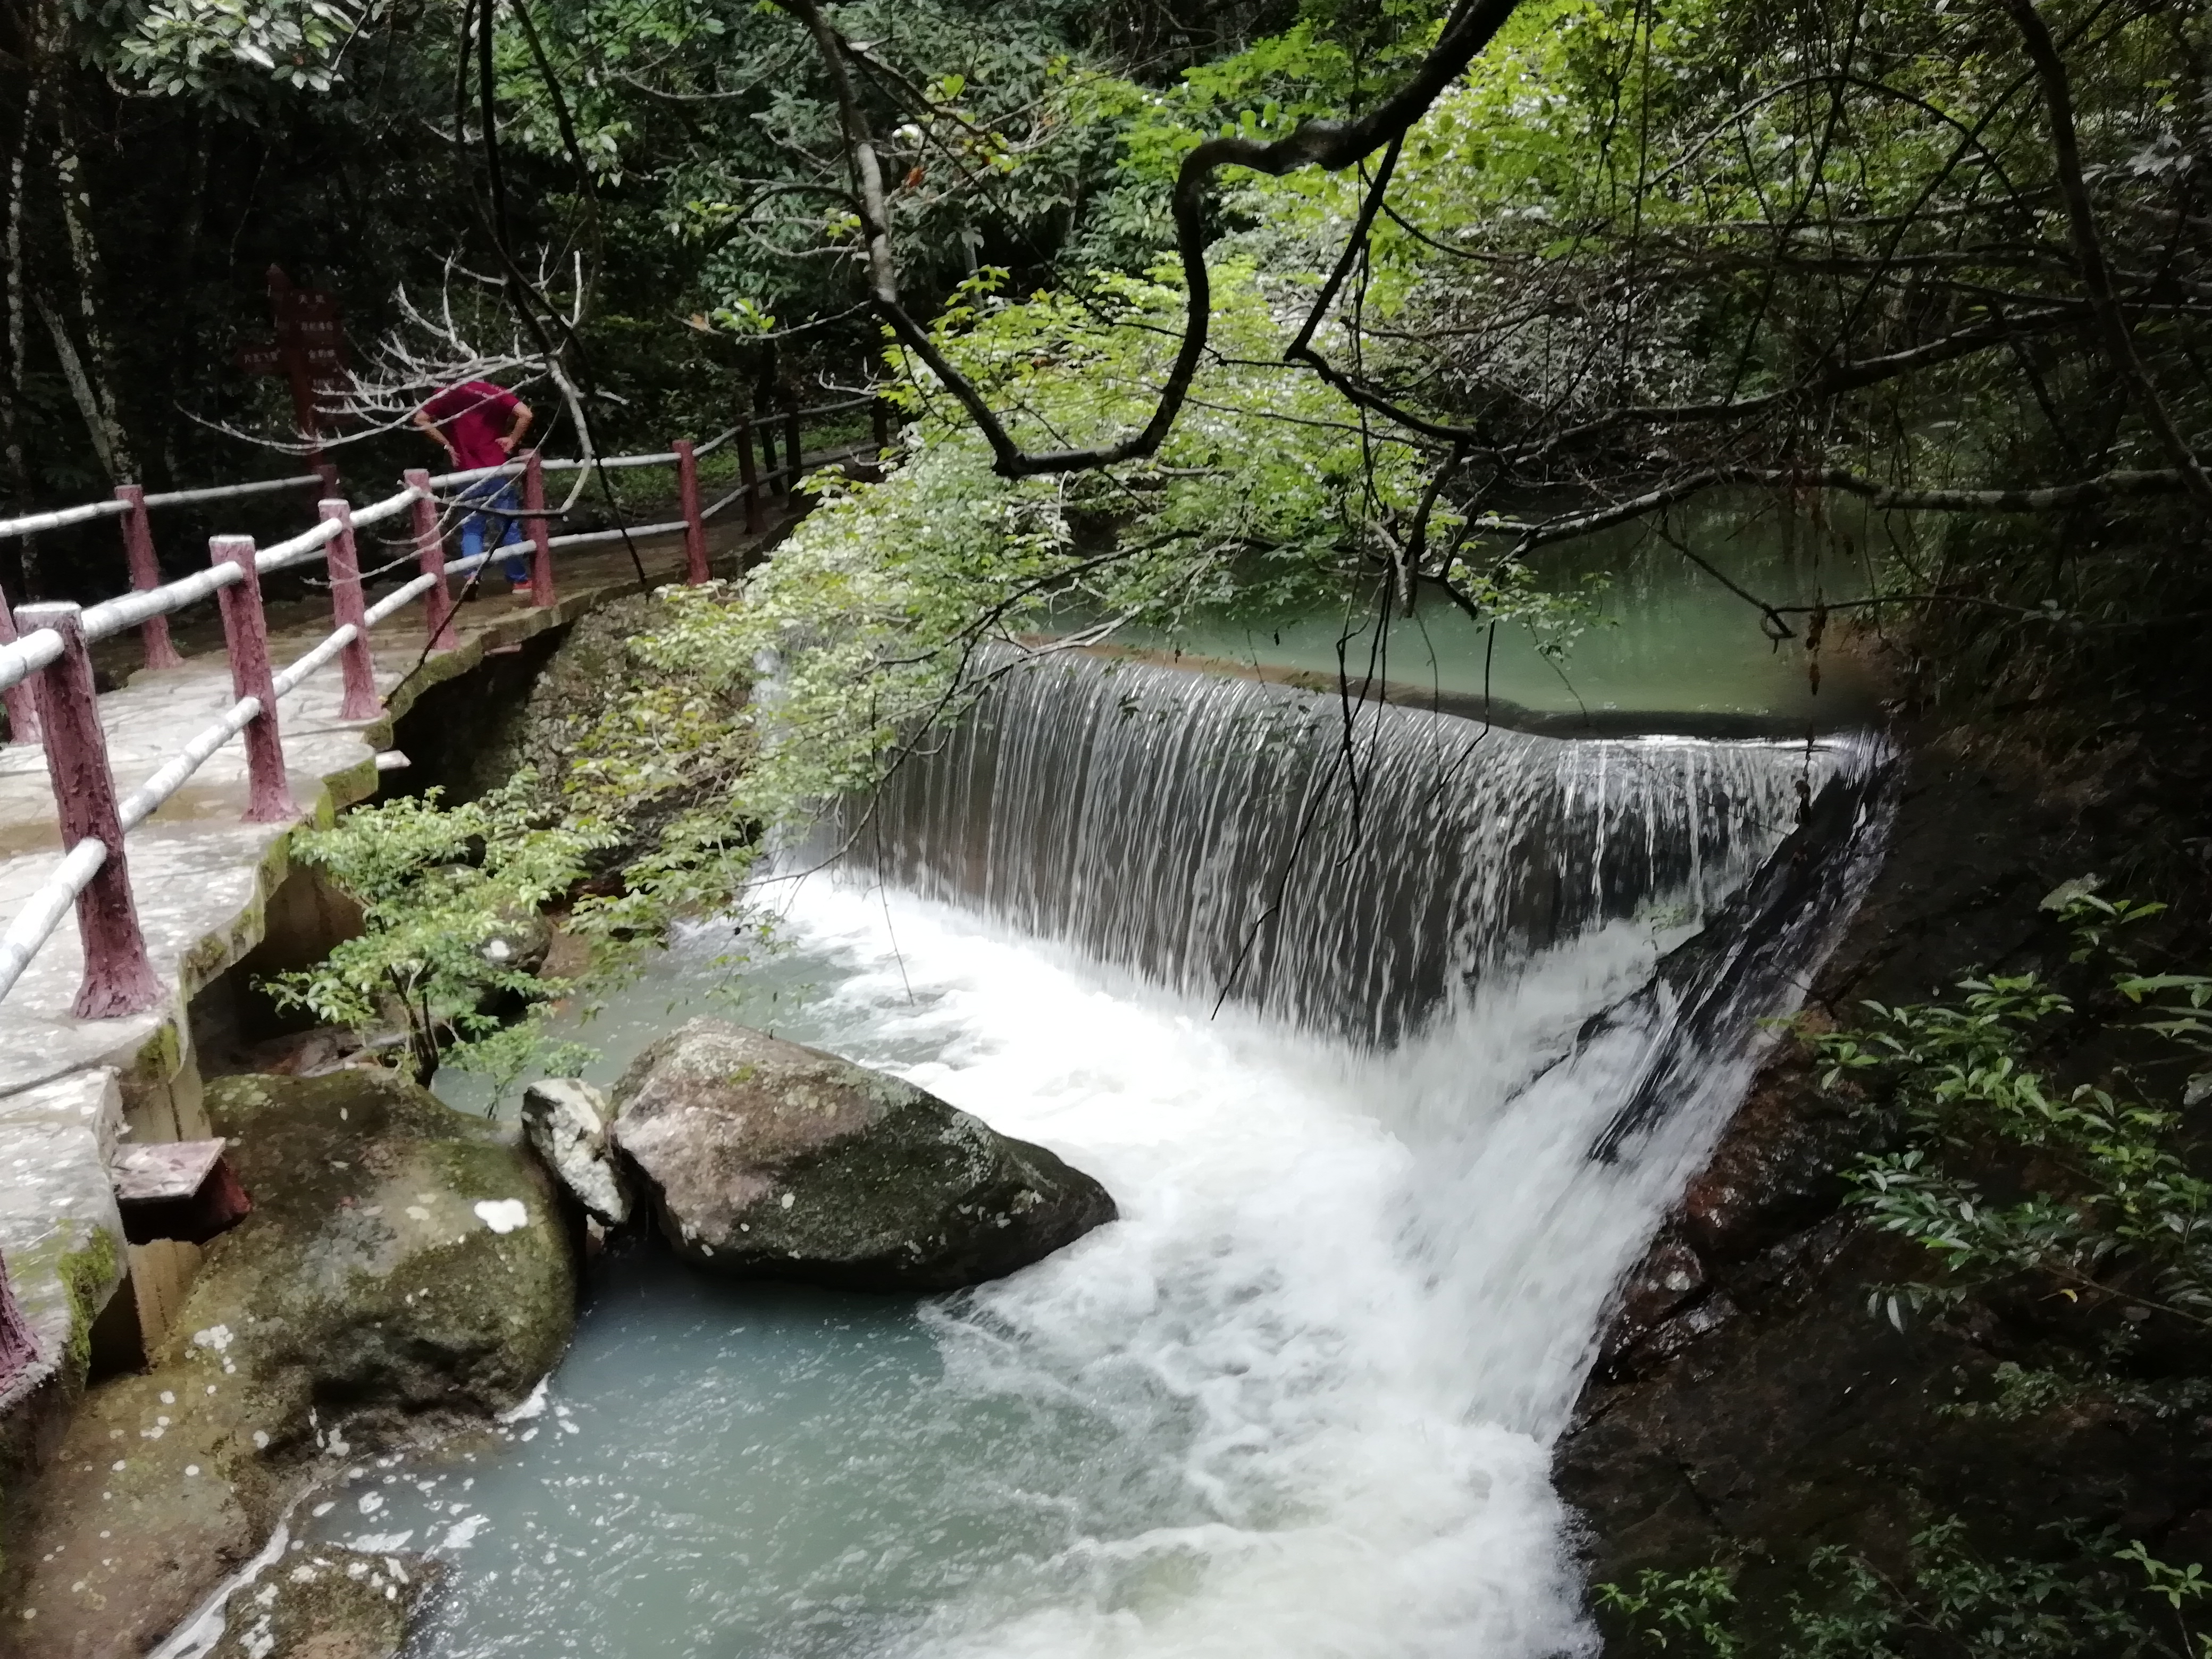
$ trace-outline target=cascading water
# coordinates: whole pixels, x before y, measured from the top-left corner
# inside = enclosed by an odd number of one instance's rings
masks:
[[[783,893],[789,955],[744,979],[736,1017],[887,1066],[1092,1170],[1115,1192],[1124,1217],[1034,1270],[927,1305],[702,1282],[639,1255],[617,1262],[542,1413],[465,1465],[365,1468],[315,1522],[320,1536],[443,1554],[451,1574],[422,1650],[432,1655],[1000,1656],[1358,1656],[1380,1659],[1553,1655],[1587,1645],[1546,1449],[1571,1408],[1610,1295],[1742,1086],[1753,1018],[1778,1007],[1854,895],[1871,830],[1863,750],[1667,743],[1562,744],[1398,710],[1341,712],[1272,687],[1060,661],[1010,678],[978,721],[849,823],[847,869]],[[586,1034],[607,1049],[601,1074],[714,994],[722,933],[681,939],[656,977]]]
[[[902,768],[871,806],[846,815],[833,844],[896,887],[959,905],[1183,995],[1212,1003],[1225,991],[1286,1024],[1384,1047],[1402,1038],[1476,980],[1605,921],[1644,915],[1688,921],[1735,887],[1789,829],[1806,793],[1822,786],[1852,748],[1655,738],[1565,741],[1376,702],[1352,703],[1273,684],[1071,654],[1016,667],[927,760]]]

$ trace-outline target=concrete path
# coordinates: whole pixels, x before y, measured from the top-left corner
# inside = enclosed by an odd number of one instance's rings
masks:
[[[65,920],[0,1006],[0,1098],[91,1067],[118,1067],[134,1108],[179,1061],[185,1003],[260,939],[261,906],[285,873],[289,825],[245,824],[246,764],[242,743],[234,738],[126,842],[131,884],[155,969],[173,994],[168,1005],[137,1017],[82,1022],[70,1014],[82,963],[73,921]],[[421,663],[424,624],[419,603],[385,622],[371,636],[380,687],[390,702],[386,718],[365,724],[338,720],[341,680],[336,663],[325,666],[282,702],[279,720],[292,791],[306,817],[324,817],[375,790],[374,755],[390,745],[392,722],[428,686],[476,666],[488,648],[514,643],[639,586],[626,556],[596,550],[559,564],[559,604],[542,611],[501,591],[458,607],[458,648]],[[137,786],[234,701],[217,628],[214,645],[172,670],[138,672],[99,702],[118,793]],[[0,747],[0,927],[55,869],[62,852],[43,751],[35,744]],[[270,606],[271,659],[280,666],[307,651],[331,626],[319,603]],[[681,544],[668,539],[640,548],[653,583],[680,577]],[[211,622],[194,616],[178,632],[188,654]],[[113,642],[135,655],[135,637]],[[726,538],[725,556],[740,544]]]
[[[234,738],[126,842],[131,882],[154,968],[168,993],[161,1006],[137,1017],[86,1022],[70,1014],[82,963],[74,920],[65,920],[0,1006],[0,1253],[46,1360],[0,1398],[0,1474],[22,1462],[82,1386],[88,1328],[121,1279],[126,1253],[106,1168],[121,1136],[149,1142],[206,1136],[186,1008],[193,996],[262,939],[266,905],[288,872],[290,824],[243,824],[246,784],[243,744]],[[595,550],[557,557],[558,605],[540,611],[502,591],[462,605],[456,614],[458,648],[422,660],[424,619],[419,601],[376,629],[371,642],[386,714],[371,723],[339,720],[341,673],[333,661],[279,705],[288,774],[303,821],[322,820],[376,790],[375,755],[391,746],[393,721],[429,686],[469,672],[493,650],[566,623],[641,586],[626,555]],[[140,783],[234,701],[213,604],[178,617],[175,635],[187,660],[175,670],[129,672],[140,659],[135,635],[94,647],[102,676],[125,681],[99,701],[118,792]],[[33,744],[0,747],[0,928],[55,868],[63,852],[42,749]],[[270,604],[271,659],[280,667],[309,650],[331,628],[326,601],[318,598]],[[650,586],[681,579],[683,556],[679,538],[638,544]],[[709,540],[717,574],[732,574],[749,543],[726,530]]]

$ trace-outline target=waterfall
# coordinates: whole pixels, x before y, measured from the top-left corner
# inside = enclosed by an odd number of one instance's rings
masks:
[[[1742,1093],[1763,1015],[1785,1011],[1865,882],[1883,826],[1881,754],[1872,745],[1539,738],[1428,712],[1364,707],[1250,682],[1068,657],[1008,666],[980,710],[823,836],[842,870],[773,886],[787,951],[730,976],[728,926],[695,928],[580,1034],[606,1047],[596,1082],[690,1012],[721,1012],[896,1073],[1098,1176],[1121,1217],[1032,1268],[952,1297],[914,1303],[710,1284],[640,1251],[616,1256],[548,1399],[552,1428],[517,1425],[497,1455],[404,1478],[361,1468],[317,1531],[380,1550],[424,1537],[447,1566],[425,1659],[661,1654],[805,1659],[1549,1659],[1595,1650],[1549,1455],[1594,1359],[1609,1298]]]
[[[1066,653],[1012,666],[967,721],[902,765],[873,802],[847,809],[837,823],[849,862],[908,890],[965,907],[1199,1002],[1233,1001],[1292,1024],[1386,1049],[1422,1029],[1489,976],[1607,921],[1636,919],[1677,937],[1745,880],[1830,780],[1863,769],[1864,749],[1851,743],[1717,742],[1665,737],[1575,740],[1532,734],[1446,714],[1138,663]]]
[[[975,715],[837,820],[846,866],[1121,973],[1174,1006],[1235,1013],[1346,1048],[1372,1111],[1421,1161],[1401,1227],[1432,1284],[1431,1341],[1462,1342],[1471,1411],[1547,1439],[1561,1426],[1596,1351],[1613,1290],[1725,1124],[1762,1048],[1759,1020],[1794,1011],[1800,988],[1862,893],[1886,826],[1881,747],[1863,736],[1795,743],[1656,737],[1573,739],[1523,732],[1433,711],[1340,699],[1255,680],[1066,654],[1006,665]]]

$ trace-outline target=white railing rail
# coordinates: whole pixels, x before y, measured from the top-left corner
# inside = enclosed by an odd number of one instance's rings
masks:
[[[771,424],[744,419],[701,446],[680,440],[669,452],[568,460],[529,454],[503,466],[436,475],[412,471],[399,491],[356,509],[335,495],[335,471],[151,495],[122,485],[116,499],[0,521],[0,538],[35,534],[110,517],[122,517],[134,591],[91,605],[25,606],[21,633],[0,595],[0,686],[15,743],[43,742],[67,852],[0,933],[0,999],[7,996],[72,908],[84,946],[84,972],[73,1009],[79,1018],[109,1018],[154,1007],[166,994],[149,966],[130,885],[125,837],[157,811],[222,747],[245,736],[251,820],[276,822],[295,818],[277,725],[278,704],[319,670],[343,659],[348,684],[341,719],[367,720],[381,715],[367,635],[418,598],[426,599],[426,653],[453,648],[451,577],[470,575],[523,545],[494,535],[492,549],[447,563],[443,552],[449,521],[483,513],[526,527],[533,604],[553,605],[552,550],[683,533],[687,582],[707,581],[706,524],[742,499],[749,533],[761,531],[769,486],[789,498],[802,476],[801,421],[873,404],[876,449],[888,445],[888,416],[879,399],[866,397],[780,414]],[[116,794],[87,648],[134,627],[141,630],[149,668],[176,665],[166,618],[210,598],[221,599],[234,701],[128,794]],[[243,537],[213,538],[209,568],[176,580],[160,580],[145,516],[150,507],[228,500],[324,484],[315,526],[262,548]],[[673,465],[683,517],[659,523],[551,536],[541,481],[544,472]],[[281,670],[271,670],[258,580],[321,555],[337,625],[309,650]],[[364,599],[355,532],[408,513],[417,574],[371,605]],[[700,505],[697,461],[734,438],[739,440],[739,483],[710,505]],[[492,478],[513,478],[523,487],[520,508],[448,491]],[[768,465],[756,462],[756,428]]]

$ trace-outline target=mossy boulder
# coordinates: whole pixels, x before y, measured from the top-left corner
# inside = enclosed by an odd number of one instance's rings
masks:
[[[701,1267],[731,1277],[798,1279],[854,1288],[915,1291],[947,1291],[1002,1276],[1039,1260],[1116,1216],[1113,1200],[1097,1182],[1043,1148],[1011,1139],[915,1085],[827,1054],[722,1021],[696,1018],[642,1053],[615,1087],[613,1139],[650,1193],[663,1234],[678,1254]]]
[[[559,1358],[573,1328],[576,1292],[574,1259],[544,1171],[503,1129],[451,1109],[390,1073],[356,1072],[311,1079],[229,1077],[208,1086],[210,1121],[232,1141],[232,1164],[257,1202],[254,1217],[216,1243],[192,1287],[167,1358],[178,1363],[206,1354],[253,1376],[295,1426],[306,1413],[408,1415],[443,1409],[484,1414],[520,1401]]]
[[[576,1287],[574,1244],[541,1166],[489,1123],[458,1113],[389,1073],[349,1071],[318,1078],[236,1076],[209,1085],[207,1111],[256,1207],[239,1227],[213,1242],[151,1371],[103,1383],[90,1393],[28,1498],[27,1535],[0,1630],[0,1653],[30,1659],[88,1659],[140,1654],[257,1550],[288,1502],[322,1464],[472,1422],[520,1401],[559,1358],[574,1326]]]
[[[443,1573],[440,1563],[417,1555],[370,1554],[340,1547],[297,1547],[230,1598],[223,1635],[209,1654],[209,1659],[396,1659],[405,1645],[412,1617],[436,1587]]]

